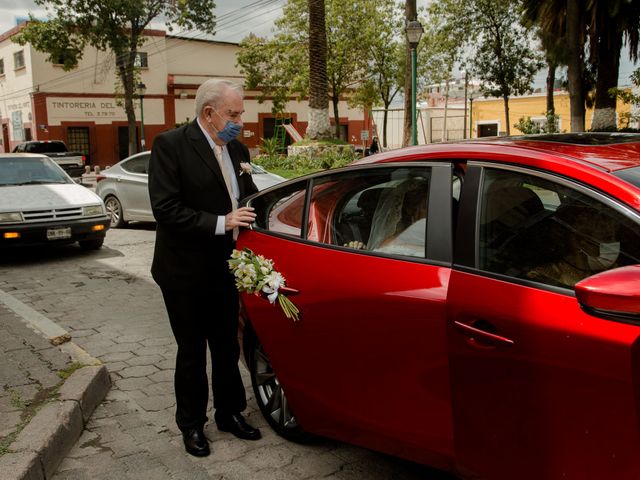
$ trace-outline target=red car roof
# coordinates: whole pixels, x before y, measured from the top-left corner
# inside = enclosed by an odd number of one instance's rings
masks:
[[[623,134],[587,133],[585,134],[569,134],[511,137],[494,137],[464,141],[423,145],[398,151],[391,151],[361,160],[355,163],[370,163],[405,157],[409,160],[421,155],[445,154],[454,152],[467,154],[471,153],[474,149],[484,153],[495,152],[501,149],[494,149],[497,145],[538,151],[573,159],[608,172],[640,166],[640,135],[632,134]]]
[[[388,151],[358,160],[352,164],[367,164],[406,161],[450,159],[495,161],[552,170],[559,174],[571,177],[609,193],[640,211],[640,190],[635,186],[611,175],[611,172],[640,166],[640,135],[595,133],[512,137],[495,137],[477,140],[430,144]]]

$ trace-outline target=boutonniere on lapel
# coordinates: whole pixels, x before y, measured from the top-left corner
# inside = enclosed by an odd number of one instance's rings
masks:
[[[251,175],[252,173],[252,168],[250,163],[245,162],[241,162],[240,165],[239,176],[244,175],[242,174],[247,174]]]

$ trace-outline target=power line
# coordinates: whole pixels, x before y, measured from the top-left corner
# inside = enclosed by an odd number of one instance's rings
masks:
[[[281,3],[285,0],[257,0],[257,1],[219,16],[216,20],[216,32],[259,16],[263,17],[265,14],[269,14],[281,8],[277,6],[265,12],[265,8],[277,4]],[[109,62],[113,61],[113,57],[109,54],[108,58],[101,62],[66,74],[57,78],[37,85],[37,89],[48,88],[53,88],[61,84],[71,81],[82,81],[88,79],[94,75],[94,71],[98,68],[103,68],[107,66]],[[207,40],[216,41],[204,37],[211,37],[211,34],[194,29],[182,30],[170,36],[192,40]],[[18,98],[33,91],[33,87],[27,87],[8,94],[0,95],[0,99],[5,101],[14,98]],[[147,55],[147,58],[171,51],[177,53],[176,49],[190,47],[176,43],[175,45],[158,50]],[[161,39],[147,43],[143,46],[151,49],[155,45],[165,42],[165,36]],[[243,10],[254,7],[251,13],[247,14]]]

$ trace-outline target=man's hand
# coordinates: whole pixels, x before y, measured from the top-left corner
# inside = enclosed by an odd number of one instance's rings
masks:
[[[232,211],[225,216],[225,230],[228,231],[232,230],[237,227],[249,227],[255,221],[256,215],[254,212],[254,208],[250,207],[241,207]]]

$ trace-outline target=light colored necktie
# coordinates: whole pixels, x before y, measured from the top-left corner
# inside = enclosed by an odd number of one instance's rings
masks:
[[[223,176],[224,180],[232,205],[232,210],[236,210],[238,206],[237,199],[233,193],[231,181],[230,174],[223,159],[223,150],[221,146],[214,144],[214,150],[215,156]],[[237,227],[233,229],[233,238],[236,239],[240,230]]]

